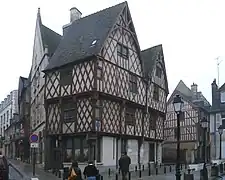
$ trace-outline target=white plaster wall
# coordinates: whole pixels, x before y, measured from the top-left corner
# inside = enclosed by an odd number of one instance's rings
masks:
[[[163,144],[159,143],[155,145],[155,153],[156,151],[155,156],[155,161],[159,164],[163,163],[162,162],[162,145]],[[157,156],[156,154],[157,152]]]
[[[138,141],[136,140],[131,139],[133,140],[128,140],[127,143],[127,149],[128,147],[127,153],[130,158],[131,158],[131,164],[138,164]]]
[[[112,166],[116,165],[116,138],[112,137],[103,136],[102,139],[102,162],[104,166]],[[119,155],[118,157],[120,157]],[[118,149],[119,151],[119,148]]]
[[[14,113],[18,113],[18,90],[13,90],[1,106],[2,108],[0,110],[0,135],[4,136],[4,126],[5,128],[8,127],[10,124],[10,120],[13,116]],[[7,121],[7,110],[9,113],[9,118]],[[3,118],[4,120],[4,113],[5,115],[5,122],[4,122]],[[2,117],[2,122],[1,119],[1,115]]]

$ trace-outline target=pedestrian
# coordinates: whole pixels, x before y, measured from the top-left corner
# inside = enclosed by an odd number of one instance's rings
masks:
[[[78,162],[75,161],[74,163],[73,161],[71,167],[69,171],[69,175],[68,180],[82,180],[82,175],[81,170],[78,166]]]
[[[85,177],[86,175],[87,179],[88,180],[96,180],[96,178],[98,175],[98,171],[96,167],[93,163],[91,160],[85,168],[83,173]]]
[[[127,152],[124,152],[120,158],[119,161],[119,166],[122,173],[122,180],[126,180],[127,179],[127,175],[129,171],[129,167],[131,163],[131,159],[130,158],[127,154]]]

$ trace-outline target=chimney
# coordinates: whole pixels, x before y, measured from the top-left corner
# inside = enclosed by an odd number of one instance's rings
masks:
[[[63,26],[63,35],[65,35],[65,34],[68,30],[68,29],[73,22],[81,18],[82,13],[75,7],[74,7],[70,9],[70,23],[67,24]]]
[[[198,88],[197,90],[198,86],[198,85],[194,83],[191,85],[191,91],[195,94],[197,94],[198,90],[197,92]]]
[[[75,21],[76,20],[80,19],[82,14],[76,7],[74,7],[70,9],[70,21],[71,23]]]
[[[219,106],[220,100],[219,101],[220,97],[218,90],[218,87],[216,81],[216,79],[214,79],[212,85],[211,83],[212,95],[212,109],[216,109],[220,107]]]

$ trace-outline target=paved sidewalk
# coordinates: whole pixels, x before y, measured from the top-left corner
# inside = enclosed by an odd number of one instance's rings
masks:
[[[24,179],[30,179],[32,176],[33,178],[32,173],[32,165],[30,164],[24,163],[20,161],[11,159],[8,159],[9,163],[12,164],[13,167],[17,169],[17,170],[21,172],[21,173],[24,177]],[[35,172],[36,176],[34,176],[40,179],[38,180],[62,180],[62,178],[59,178],[52,174],[43,170],[43,169],[36,167],[36,174]]]

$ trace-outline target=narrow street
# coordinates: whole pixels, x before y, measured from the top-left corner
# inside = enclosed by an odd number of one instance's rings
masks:
[[[19,173],[13,168],[10,166],[9,167],[9,180],[22,180],[23,179]]]

